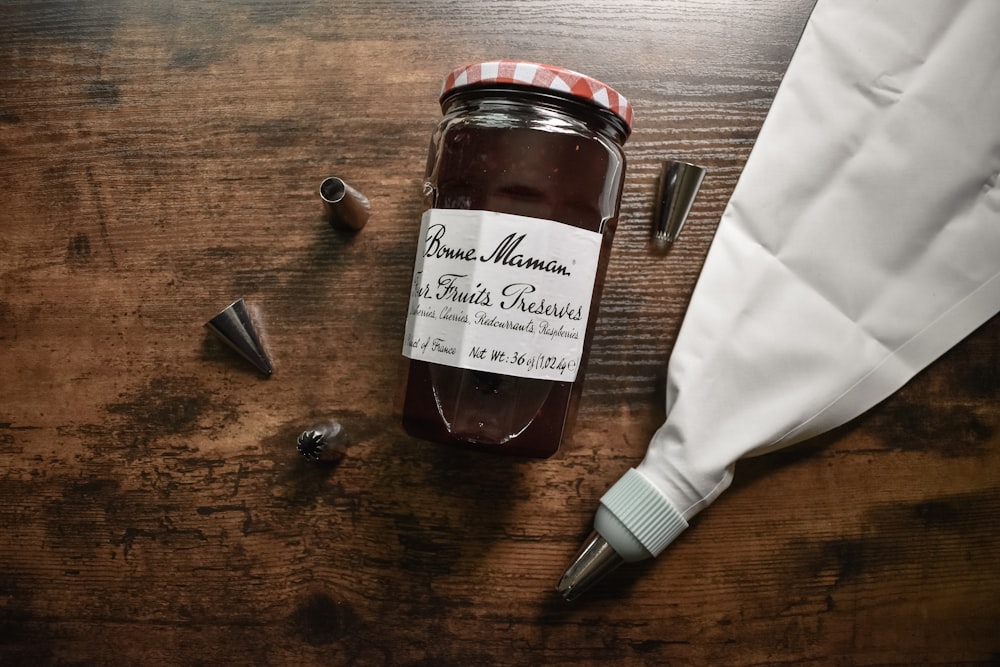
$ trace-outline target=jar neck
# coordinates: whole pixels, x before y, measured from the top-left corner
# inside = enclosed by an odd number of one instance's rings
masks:
[[[574,97],[531,87],[508,84],[494,84],[487,86],[471,87],[449,92],[441,98],[441,107],[446,114],[462,110],[478,109],[485,111],[512,111],[529,109],[571,118],[585,124],[593,131],[620,145],[624,144],[631,132],[624,120],[610,110]]]

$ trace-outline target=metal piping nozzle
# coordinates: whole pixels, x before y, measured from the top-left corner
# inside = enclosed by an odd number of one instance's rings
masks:
[[[687,218],[706,172],[706,168],[682,161],[668,160],[664,165],[659,187],[658,207],[654,221],[654,237],[656,241],[672,243],[677,239]]]
[[[324,203],[328,219],[331,225],[344,230],[356,232],[361,230],[367,222],[370,216],[370,203],[367,197],[349,185],[339,177],[329,177],[322,182],[319,189],[320,196]]]
[[[252,364],[258,371],[267,376],[272,375],[272,365],[261,343],[244,300],[241,298],[234,302],[209,321],[204,325],[241,356]]]
[[[315,426],[301,434],[297,441],[297,450],[306,460],[336,463],[343,459],[347,449],[348,439],[342,424],[336,421],[329,421]]]

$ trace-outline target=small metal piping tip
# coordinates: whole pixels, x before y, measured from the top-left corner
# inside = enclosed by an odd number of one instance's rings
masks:
[[[366,224],[370,216],[370,203],[367,197],[337,177],[329,177],[322,182],[319,189],[319,193],[325,207],[326,215],[330,224],[337,228],[355,232],[360,231]]]
[[[214,333],[224,342],[255,367],[259,371],[266,376],[270,376],[273,370],[272,365],[261,343],[244,300],[241,298],[231,304],[204,325]]]
[[[297,441],[297,450],[306,460],[332,463],[338,462],[345,456],[348,442],[347,436],[341,424],[335,420],[317,425],[301,434]]]
[[[576,557],[557,583],[556,590],[566,601],[571,602],[579,597],[624,562],[622,558],[599,533],[593,531]]]
[[[664,163],[659,186],[657,211],[654,220],[653,238],[658,242],[672,243],[676,241],[685,223],[706,172],[706,168],[682,161],[669,160]]]

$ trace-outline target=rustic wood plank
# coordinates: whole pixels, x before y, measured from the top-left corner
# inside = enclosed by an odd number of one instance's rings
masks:
[[[818,441],[739,465],[734,487],[659,560],[617,572],[577,604],[565,605],[551,589],[586,532],[600,495],[642,452],[662,416],[664,367],[709,242],[807,18],[812,2],[504,2],[350,0],[339,3],[52,2],[9,0],[0,14],[0,384],[0,664],[505,664],[838,665],[995,664],[1000,658],[1000,350],[996,317],[874,411]],[[501,56],[553,62],[593,74],[623,90],[638,109],[622,216],[574,438],[548,462],[498,459],[407,439],[395,421],[394,399],[427,140],[439,113],[435,100],[442,77],[457,64]],[[658,165],[667,157],[690,158],[711,170],[680,244],[667,257],[651,252],[648,237]],[[257,307],[277,371],[263,381],[202,329],[203,322],[239,295]],[[316,187],[333,173],[349,181],[372,199],[373,219],[357,237],[338,234],[323,223]],[[354,440],[346,460],[333,469],[313,467],[295,455],[294,438],[313,422],[333,416],[343,421]]]

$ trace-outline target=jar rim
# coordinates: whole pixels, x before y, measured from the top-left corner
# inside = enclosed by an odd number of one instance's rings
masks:
[[[510,60],[497,60],[470,64],[457,68],[446,77],[442,86],[441,99],[453,92],[467,87],[494,84],[509,84],[558,93],[583,100],[610,111],[620,118],[631,131],[633,122],[633,112],[631,104],[625,97],[609,86],[589,76],[561,67],[533,62]]]

